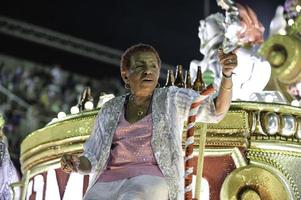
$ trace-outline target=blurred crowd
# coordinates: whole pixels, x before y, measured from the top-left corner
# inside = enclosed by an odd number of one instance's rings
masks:
[[[8,139],[9,143],[11,158],[18,169],[20,169],[19,158],[20,146],[21,142],[29,133],[42,127],[56,117],[58,112],[70,113],[70,108],[78,103],[81,94],[86,87],[90,87],[92,92],[95,107],[101,93],[112,93],[117,95],[123,92],[123,87],[118,78],[109,78],[98,80],[63,70],[59,65],[51,66],[45,66],[21,60],[3,55],[0,55],[0,110],[6,122],[4,128],[4,132]]]

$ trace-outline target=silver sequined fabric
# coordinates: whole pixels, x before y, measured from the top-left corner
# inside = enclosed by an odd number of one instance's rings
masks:
[[[182,146],[182,135],[184,122],[187,118],[190,106],[194,99],[200,95],[194,91],[189,89],[179,88],[173,86],[168,88],[160,88],[155,90],[152,101],[152,135],[151,144],[157,162],[162,172],[165,177],[169,187],[169,200],[180,200],[184,199],[184,164]],[[110,154],[113,137],[117,127],[119,117],[122,112],[125,100],[125,95],[114,98],[107,102],[102,108],[97,116],[92,134],[84,145],[84,151],[83,155],[89,159],[92,165],[92,172],[95,174],[90,183],[89,189],[97,181],[99,176],[105,168]],[[224,116],[223,115],[215,116],[215,108],[212,95],[204,101],[200,108],[198,114],[197,121],[215,123],[221,120]]]
[[[9,185],[15,182],[19,182],[19,178],[16,170],[11,160],[10,159],[9,152],[8,152],[6,144],[4,142],[4,146],[2,154],[3,154],[2,160],[0,168],[0,200],[12,200],[13,198],[12,190],[11,190]],[[17,195],[19,195],[19,191],[17,191]]]

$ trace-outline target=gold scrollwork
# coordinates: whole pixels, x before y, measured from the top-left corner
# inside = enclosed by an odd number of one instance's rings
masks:
[[[289,199],[289,194],[288,192],[281,182],[280,179],[267,170],[263,168],[253,165],[249,165],[244,167],[238,168],[228,175],[223,183],[220,195],[220,200],[241,200],[239,199],[248,200],[254,199],[271,200],[280,200]]]
[[[295,157],[300,157],[300,154],[292,152],[284,152],[272,150],[253,149],[249,149],[248,151],[247,158],[253,161],[258,161],[258,162],[267,164],[273,167],[281,172],[285,177],[287,179],[296,199],[300,199],[300,196],[298,188],[294,180],[290,174],[284,166],[278,161],[272,158],[271,159],[271,155],[275,154],[279,155],[283,155]],[[288,199],[290,198],[285,198]]]

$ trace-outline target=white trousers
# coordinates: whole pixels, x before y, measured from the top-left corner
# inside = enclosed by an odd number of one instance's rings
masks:
[[[168,186],[164,178],[156,176],[144,175],[140,175],[142,176],[138,176],[128,179],[124,179],[116,181],[110,182],[98,182],[85,194],[84,200],[168,200]]]

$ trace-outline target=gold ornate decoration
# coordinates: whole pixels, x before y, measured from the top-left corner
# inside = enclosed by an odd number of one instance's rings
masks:
[[[280,155],[281,155],[283,152],[285,156],[285,152],[277,151],[273,152],[273,150],[271,151],[259,149],[249,149],[248,152],[248,156],[247,154],[248,159],[252,160],[253,161],[258,161],[262,163],[268,164],[268,165],[273,167],[278,170],[284,175],[292,189],[294,193],[294,195],[296,199],[300,199],[300,195],[298,187],[295,182],[294,179],[289,172],[288,169],[285,168],[281,162],[285,162],[285,160],[279,161],[272,157],[273,154]],[[291,159],[291,157],[287,158],[290,159]],[[283,198],[286,199],[290,199],[288,198]]]
[[[257,165],[275,176],[271,180],[283,181],[283,187],[289,188],[293,196],[297,199],[300,197],[299,193],[301,186],[298,181],[301,176],[298,175],[298,164],[301,163],[301,108],[280,104],[248,102],[232,102],[230,110],[222,121],[217,124],[208,124],[206,141],[205,156],[216,156],[231,155],[232,158],[237,168],[244,168],[249,165],[242,150],[248,149],[247,156],[252,166]],[[21,144],[21,158],[22,170],[24,174],[23,186],[25,189],[30,177],[39,172],[47,171],[54,166],[58,167],[60,157],[64,153],[81,153],[83,144],[90,134],[98,109],[97,110],[89,111],[74,115],[68,116],[64,119],[50,124],[30,134]],[[262,198],[261,193],[251,188],[245,188],[239,194],[241,198]],[[274,116],[278,124],[279,128],[275,135],[268,131],[268,122],[271,116]],[[195,138],[195,150],[199,144],[200,138],[196,131]],[[259,172],[254,169],[252,175],[261,181],[261,178],[255,173]],[[242,177],[249,178],[246,182],[254,181],[252,176],[238,176]],[[202,124],[197,122],[196,129],[201,128]],[[261,188],[260,192],[268,192],[259,184]],[[270,177],[264,173],[262,177]]]
[[[301,80],[301,69],[300,65],[301,61],[301,44],[300,40],[292,36],[274,35],[267,40],[262,46],[259,52],[263,56],[269,61],[272,67],[272,78],[276,78],[283,83],[287,84],[294,83]]]
[[[248,115],[246,111],[240,110],[230,110],[222,121],[217,124],[207,124],[207,131],[206,146],[210,146],[231,147],[240,147],[245,146],[246,140],[245,133],[249,132],[248,119]],[[198,146],[199,144],[199,135],[197,131],[194,137],[195,137],[195,145]],[[195,126],[197,129],[202,128],[202,123],[197,122]],[[183,132],[187,131],[186,130],[187,124],[185,124]],[[183,135],[183,145],[185,142],[185,138]]]
[[[257,140],[253,142],[251,138],[251,145],[247,152],[247,157],[251,163],[255,163],[260,164],[265,168],[271,168],[274,174],[281,176],[285,179],[285,183],[291,188],[291,195],[295,197],[294,199],[300,199],[300,185],[299,181],[301,176],[299,174],[299,168],[301,161],[301,149],[299,144],[288,141],[281,140],[279,141],[275,140],[259,141]]]
[[[220,133],[225,133],[225,131],[228,133],[234,134],[236,133],[239,135],[244,132],[249,130],[248,121],[248,117],[247,112],[246,112],[242,110],[229,110],[223,120],[221,121],[217,124],[208,124],[208,132],[212,132],[217,133],[222,132]]]
[[[21,145],[21,156],[20,158],[23,172],[30,169],[37,164],[41,163],[60,157],[64,153],[77,153],[82,151],[82,145],[89,136],[92,130],[93,124],[96,116],[98,112],[98,110],[91,111],[82,113],[68,117],[61,121],[47,125],[47,126],[32,133],[24,139]]]
[[[0,131],[1,129],[4,125],[4,120],[1,114],[0,115]]]
[[[301,108],[299,107],[295,107],[288,105],[276,103],[255,102],[250,102],[236,101],[238,102],[233,102],[232,101],[230,110],[242,110],[246,112],[250,111],[254,112],[255,111],[260,111],[271,112],[284,113],[288,114],[297,115],[301,116]]]
[[[268,40],[264,42],[259,51],[259,54],[268,60],[272,67],[272,72],[270,80],[266,88],[268,90],[273,90],[280,91],[286,98],[289,102],[293,99],[287,91],[287,85],[299,82],[301,79],[301,41],[297,37],[291,34],[300,33],[300,23],[301,19],[299,15],[297,26],[299,26],[299,30],[296,32],[297,28],[293,28],[290,35],[277,35],[271,36]]]
[[[95,119],[98,112],[98,109],[93,111],[85,112],[67,117],[63,120],[52,123],[39,130],[35,131],[27,136],[21,143],[21,154],[22,154],[31,149],[41,144],[68,138],[78,136],[89,135]]]
[[[289,199],[289,195],[288,191],[284,188],[282,183],[280,179],[267,170],[263,168],[253,165],[249,165],[244,167],[238,168],[228,175],[223,183],[220,195],[220,200],[238,200],[242,199],[247,200],[259,199],[266,200],[282,200]]]
[[[248,118],[248,124],[250,128],[249,135],[252,140],[262,140],[271,141],[276,140],[281,141],[285,140],[287,144],[291,142],[295,143],[299,143],[301,136],[301,109],[297,107],[287,105],[272,103],[243,102],[232,102],[230,110],[243,110],[247,112]]]

